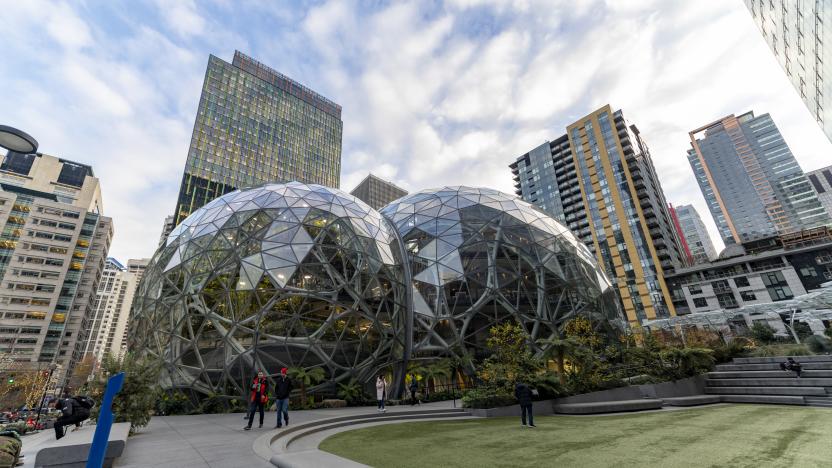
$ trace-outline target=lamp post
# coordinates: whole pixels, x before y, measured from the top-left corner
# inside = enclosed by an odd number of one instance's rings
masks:
[[[53,361],[49,366],[49,371],[48,376],[44,385],[42,397],[38,406],[37,411],[37,415],[35,423],[35,430],[37,430],[42,407],[43,407],[44,402],[48,388],[50,382],[54,371],[57,367],[57,363],[56,365]]]
[[[38,143],[33,137],[18,129],[8,126],[0,125],[0,147],[16,152],[25,154],[34,153],[38,147]]]

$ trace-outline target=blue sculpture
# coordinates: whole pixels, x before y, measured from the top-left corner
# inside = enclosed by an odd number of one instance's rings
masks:
[[[99,415],[97,421],[95,433],[88,457],[87,468],[102,468],[108,444],[109,436],[114,417],[112,410],[112,406],[113,400],[122,387],[126,375],[122,372],[109,378],[105,391]]]

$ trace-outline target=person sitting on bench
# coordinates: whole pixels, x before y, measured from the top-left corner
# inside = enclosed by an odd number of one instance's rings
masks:
[[[62,414],[54,423],[54,427],[56,436],[56,440],[61,439],[65,434],[63,428],[73,424],[80,427],[80,423],[90,418],[90,410],[94,404],[89,397],[77,396],[75,397],[68,397],[58,401],[55,408],[61,410]]]
[[[802,370],[802,365],[791,357],[788,357],[786,362],[780,363],[781,370],[786,371],[790,371],[795,372],[796,378],[800,379]]]

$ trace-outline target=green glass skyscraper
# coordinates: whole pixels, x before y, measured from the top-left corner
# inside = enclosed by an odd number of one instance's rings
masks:
[[[237,50],[231,64],[211,54],[209,59],[187,159],[171,228],[179,223],[194,211],[215,198],[236,189],[272,182],[297,181],[339,188],[342,134],[341,106]]]

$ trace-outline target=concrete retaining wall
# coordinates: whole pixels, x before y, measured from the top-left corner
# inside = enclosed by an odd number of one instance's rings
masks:
[[[485,409],[465,409],[468,411],[474,416],[481,417],[500,417],[513,416],[520,417],[521,413],[520,404],[510,406]],[[553,414],[553,400],[533,401],[533,415],[549,415]]]
[[[555,399],[555,404],[587,403],[644,399],[657,399],[699,395],[704,395],[706,377],[702,375],[676,381],[624,387]]]

